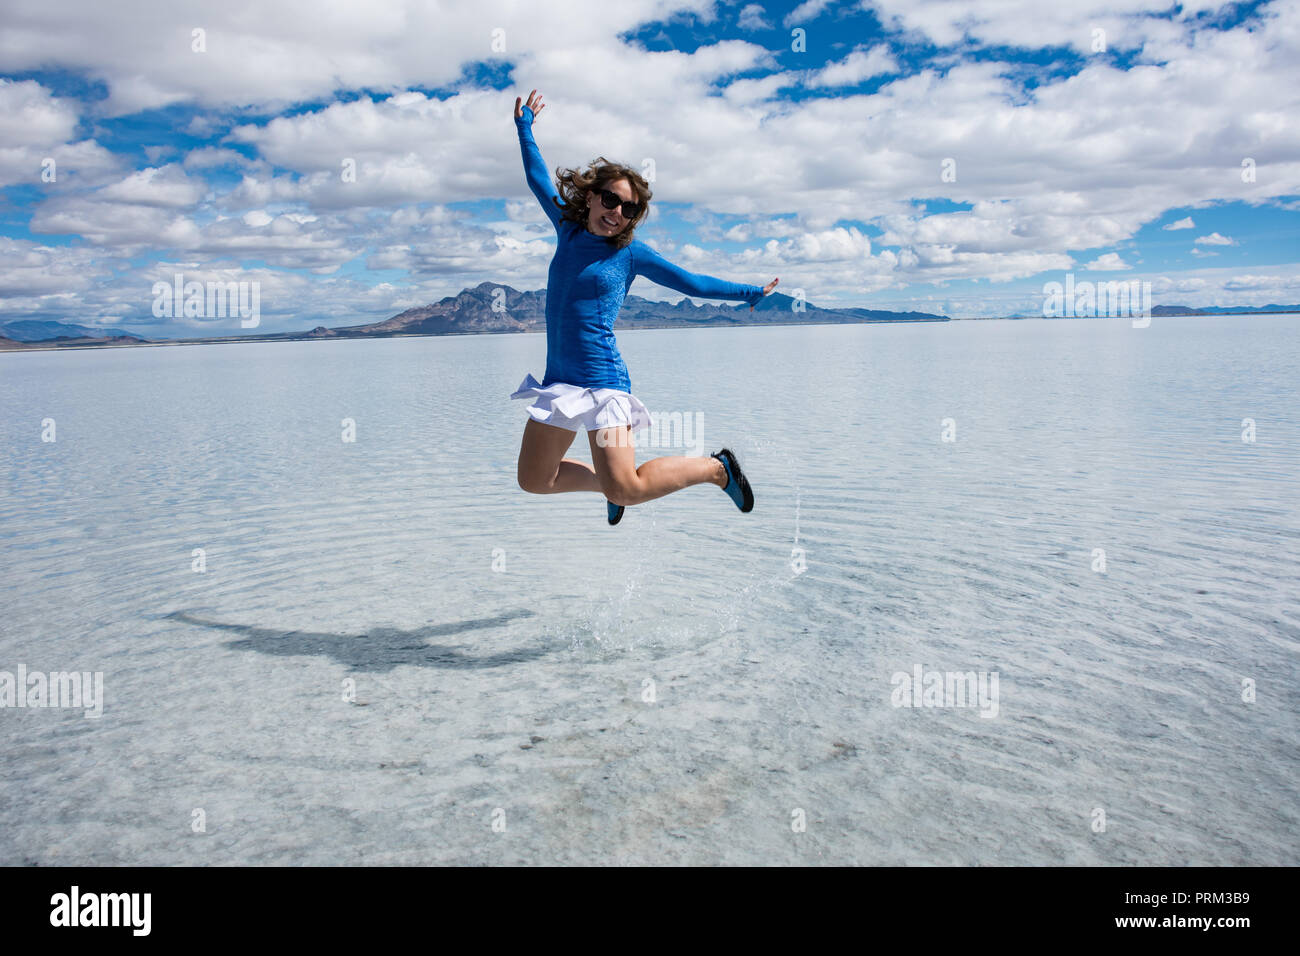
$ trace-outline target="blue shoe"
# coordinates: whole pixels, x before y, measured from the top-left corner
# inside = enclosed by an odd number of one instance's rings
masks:
[[[712,454],[711,457],[717,458],[723,465],[728,477],[728,483],[724,490],[743,513],[752,511],[754,503],[754,498],[749,484],[733,452],[729,449],[723,448],[717,453]]]
[[[625,508],[621,505],[617,505],[607,500],[607,510],[608,524],[613,525],[618,524],[624,513]]]

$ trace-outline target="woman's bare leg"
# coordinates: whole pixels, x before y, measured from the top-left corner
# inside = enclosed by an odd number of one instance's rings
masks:
[[[728,481],[722,462],[712,457],[669,456],[652,459],[639,467],[635,467],[635,448],[631,443],[629,426],[618,426],[588,433],[598,486],[612,503],[628,506],[643,503],[696,484],[712,482],[723,488]]]
[[[517,476],[520,488],[531,493],[544,494],[577,491],[601,492],[602,488],[591,465],[562,457],[577,436],[574,431],[546,424],[530,418],[526,424],[518,462]]]

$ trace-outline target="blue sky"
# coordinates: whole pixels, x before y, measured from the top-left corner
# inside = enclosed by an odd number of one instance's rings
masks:
[[[0,44],[0,321],[35,317],[125,327],[153,336],[240,332],[237,317],[154,318],[152,284],[174,279],[259,282],[263,332],[375,321],[486,281],[542,289],[554,236],[524,182],[512,115],[514,97],[537,87],[548,103],[533,130],[549,167],[582,165],[601,155],[655,171],[653,213],[637,235],[689,270],[760,285],[780,275],[780,290],[820,305],[918,309],[956,316],[1035,314],[1046,282],[1076,279],[1152,281],[1155,304],[1247,306],[1300,303],[1300,136],[1295,71],[1300,59],[1300,2],[1080,1],[1046,5],[1029,0],[758,3],[306,3],[9,3]],[[638,279],[632,293],[673,302],[681,295]]]

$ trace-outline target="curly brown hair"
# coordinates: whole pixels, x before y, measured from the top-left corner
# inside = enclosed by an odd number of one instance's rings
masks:
[[[616,235],[607,240],[620,250],[633,242],[635,229],[648,215],[652,192],[648,183],[635,169],[625,165],[611,162],[600,156],[583,170],[558,168],[556,172],[557,190],[564,204],[556,203],[563,217],[586,229],[590,210],[587,196],[588,190],[601,190],[620,179],[627,179],[641,205],[641,211]]]

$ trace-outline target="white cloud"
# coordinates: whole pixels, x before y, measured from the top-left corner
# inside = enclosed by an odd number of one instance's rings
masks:
[[[21,146],[48,147],[63,144],[72,138],[79,120],[74,103],[55,97],[39,83],[30,80],[18,82],[0,77],[0,140],[8,148]]]
[[[1225,5],[1221,0],[1185,0],[1180,15],[1168,20],[1169,0],[1072,0],[1068,3],[1043,3],[1039,0],[864,0],[864,5],[875,10],[884,24],[913,32],[943,47],[958,44],[968,37],[983,44],[1031,48],[1061,45],[1089,54],[1093,50],[1093,29],[1104,29],[1107,48],[1135,49],[1154,39],[1182,35],[1185,22],[1205,10],[1217,9]]]
[[[788,14],[783,22],[784,26],[788,28],[798,24],[806,23],[818,17],[834,0],[806,0]]]
[[[741,29],[747,31],[754,31],[772,29],[772,24],[767,21],[764,16],[764,9],[760,4],[752,3],[744,6],[739,13],[736,25]]]
[[[31,241],[0,237],[0,308],[6,310],[29,308],[38,297],[82,292],[91,286],[95,251],[83,248],[50,247]]]
[[[194,169],[205,169],[218,166],[229,165],[240,167],[250,165],[250,160],[241,153],[232,149],[217,147],[204,147],[190,151],[184,158],[182,164],[187,170]]]
[[[194,241],[198,234],[198,226],[188,217],[157,205],[140,205],[91,200],[77,195],[51,198],[39,205],[30,222],[30,232],[38,234],[75,234],[83,237],[90,243],[106,247],[105,251],[124,256],[134,256],[150,248],[164,249]]]
[[[1245,273],[1233,268],[1201,268],[1173,274],[1133,273],[1121,281],[1150,281],[1154,305],[1180,305],[1192,307],[1257,307],[1300,303],[1300,273],[1290,265],[1257,268]],[[910,290],[904,296],[876,295],[869,303],[872,308],[913,309],[962,318],[1022,315],[1041,316],[1043,297],[1041,286],[1036,283],[1003,289],[987,286],[950,293],[942,289],[936,291]],[[1063,275],[1049,276],[1048,281],[1063,281]]]
[[[450,86],[462,79],[462,63],[507,59],[516,62],[527,76],[547,73],[546,61],[582,52],[574,69],[594,67],[587,53],[604,50],[611,59],[618,35],[670,13],[658,0],[627,0],[613,5],[597,0],[566,0],[561,9],[552,4],[486,0],[474,3],[432,4],[407,0],[279,0],[272,4],[241,0],[215,5],[205,0],[129,0],[50,3],[32,1],[6,3],[4,32],[0,32],[0,71],[68,68],[83,71],[108,85],[108,97],[101,107],[111,116],[187,101],[218,107],[276,106],[326,98],[341,88],[383,91]],[[598,69],[606,82],[572,87],[612,102],[622,99],[627,86]],[[708,16],[711,0],[680,0],[670,6]],[[206,53],[193,52],[192,29],[206,30]],[[505,51],[492,45],[502,39]]]
[[[1111,252],[1102,255],[1082,268],[1091,271],[1111,271],[1126,270],[1130,268],[1121,258],[1118,253]]]
[[[1161,228],[1168,231],[1190,229],[1194,228],[1195,224],[1191,217],[1187,217],[1182,219],[1165,225]]]
[[[173,208],[183,208],[195,205],[202,197],[205,191],[203,184],[191,180],[180,166],[172,164],[161,167],[148,167],[132,173],[120,181],[98,191],[96,198],[110,202]]]
[[[1193,241],[1195,244],[1232,246],[1237,244],[1234,239],[1222,235],[1217,232],[1214,232],[1208,235],[1199,237]]]
[[[56,96],[36,81],[17,82],[0,77],[0,186],[24,184],[36,185],[48,191],[55,191],[72,181],[94,181],[121,168],[121,162],[93,140],[74,141],[79,118],[75,102]]]
[[[842,60],[827,65],[810,76],[806,83],[807,87],[816,88],[852,86],[879,75],[899,72],[899,66],[886,45],[879,44],[866,50],[859,46]]]

